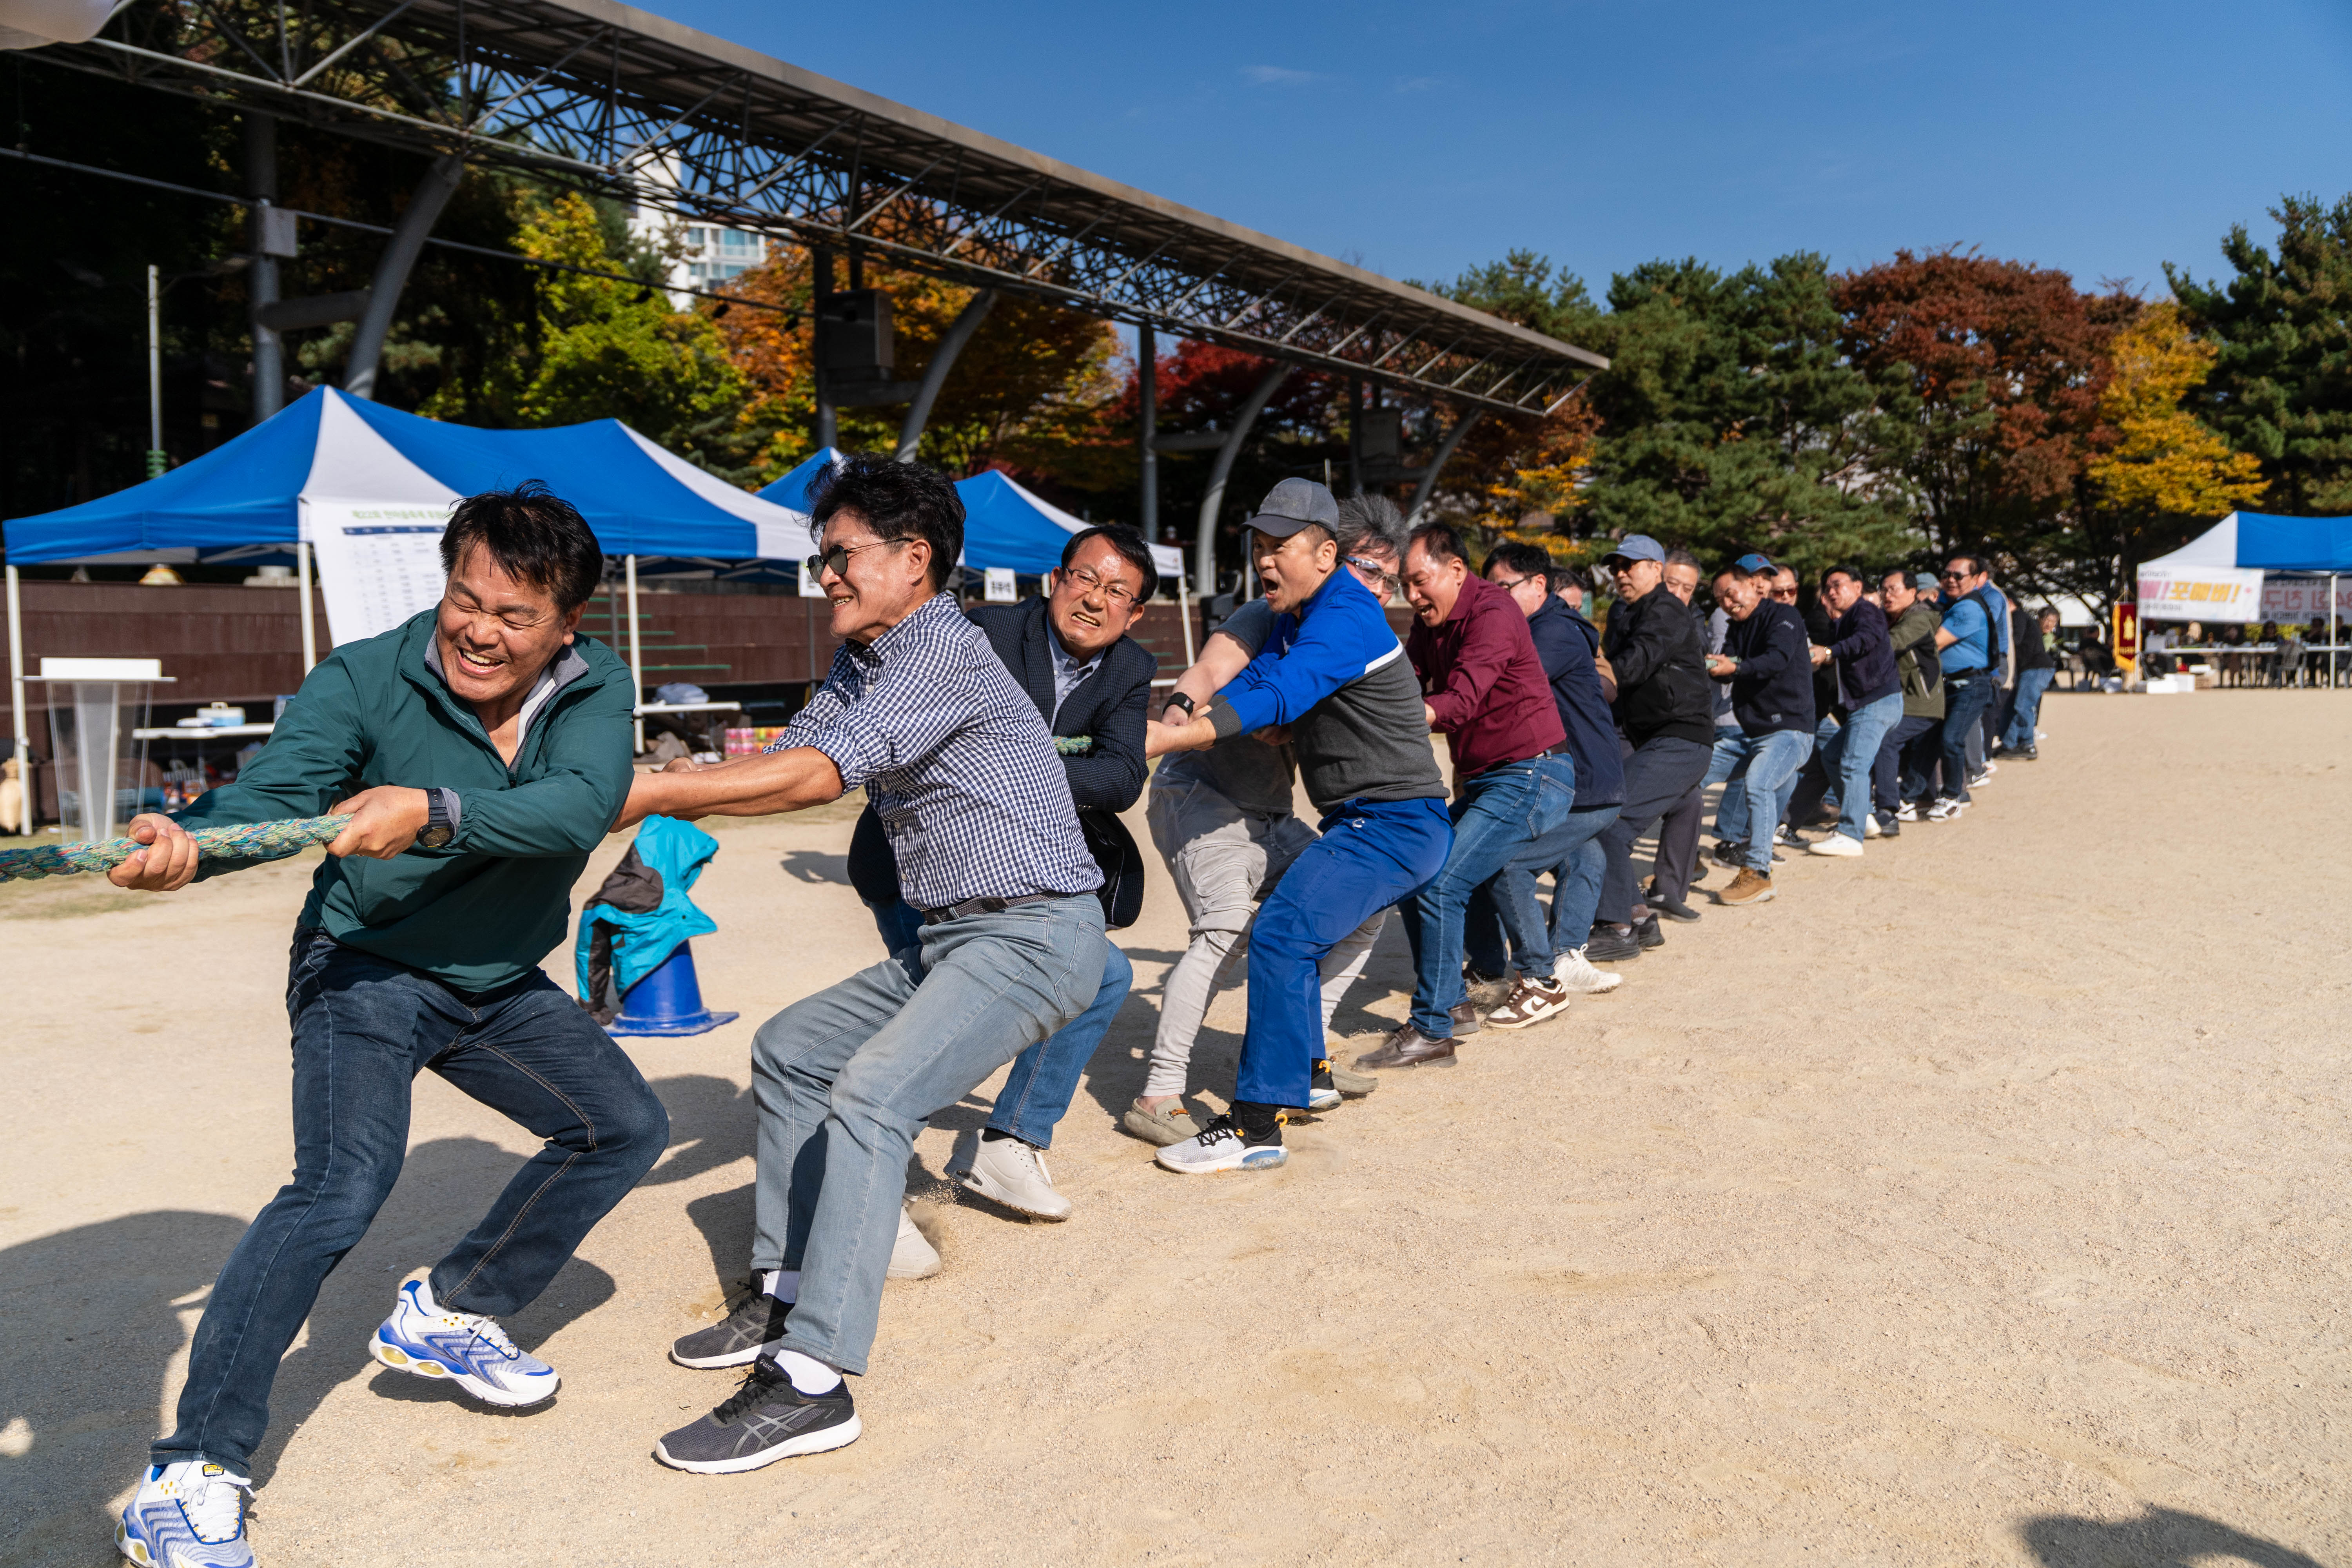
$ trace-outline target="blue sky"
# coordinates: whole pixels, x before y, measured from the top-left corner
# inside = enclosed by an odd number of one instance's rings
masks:
[[[2336,0],[1858,5],[1687,4],[1257,5],[1206,0],[1181,6],[914,0],[862,7],[649,0],[656,12],[1089,169],[1395,277],[1444,278],[1517,247],[1543,252],[1601,291],[1611,273],[1653,257],[1694,255],[1724,267],[1815,248],[1843,268],[1948,242],[2160,291],[2167,259],[2209,275],[2233,221],[2271,233],[2264,212],[2284,191],[2334,198],[2352,190],[2352,8]]]

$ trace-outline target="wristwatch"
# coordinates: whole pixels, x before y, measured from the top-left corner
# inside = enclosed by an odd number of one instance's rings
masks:
[[[1189,719],[1197,717],[1196,706],[1192,699],[1187,694],[1178,691],[1170,694],[1163,703],[1162,710],[1163,718],[1166,709],[1170,707],[1181,707]]]
[[[428,788],[428,817],[426,825],[417,831],[414,847],[427,849],[438,849],[446,846],[455,834],[456,826],[450,816],[446,791]]]

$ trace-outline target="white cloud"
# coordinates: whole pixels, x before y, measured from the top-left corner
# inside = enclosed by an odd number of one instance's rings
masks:
[[[1301,84],[1318,79],[1318,73],[1268,65],[1256,65],[1243,68],[1241,73],[1246,80],[1255,85],[1265,86],[1269,85],[1283,86]]]

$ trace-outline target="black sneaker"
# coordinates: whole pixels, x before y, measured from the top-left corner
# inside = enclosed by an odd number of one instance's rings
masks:
[[[1795,849],[1801,852],[1809,849],[1811,841],[1804,838],[1790,826],[1783,824],[1775,830],[1772,840],[1776,847]]]
[[[1735,870],[1745,868],[1746,843],[1726,839],[1717,841],[1712,851],[1712,858],[1719,865]]]
[[[677,1339],[669,1353],[672,1361],[680,1365],[698,1369],[716,1369],[743,1365],[756,1359],[766,1345],[782,1338],[791,1307],[761,1290],[757,1277],[749,1281],[747,1293],[730,1303],[728,1316],[719,1322]]]
[[[1663,946],[1665,940],[1660,928],[1659,916],[1654,911],[1633,924],[1633,934],[1640,949],[1649,949]]]
[[[1620,962],[1640,956],[1643,949],[1630,927],[1622,930],[1609,922],[1599,922],[1591,928],[1585,952],[1589,963]]]
[[[704,1474],[728,1474],[751,1470],[786,1458],[824,1452],[847,1446],[860,1436],[861,1428],[845,1380],[829,1393],[814,1396],[799,1393],[772,1358],[761,1357],[734,1394],[704,1417],[657,1440],[653,1455],[661,1462],[677,1469]]]
[[[1881,832],[1881,836],[1886,837],[1899,837],[1901,830],[1901,820],[1898,811],[1879,811],[1875,815]]]

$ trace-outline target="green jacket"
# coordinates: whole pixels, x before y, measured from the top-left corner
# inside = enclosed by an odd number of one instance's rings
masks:
[[[1905,717],[1944,717],[1945,697],[1939,669],[1931,681],[1923,652],[1931,660],[1935,653],[1934,637],[1941,624],[1941,616],[1924,598],[1916,601],[1890,627],[1890,643],[1897,654],[1897,664]]]
[[[438,669],[435,609],[388,633],[338,648],[307,677],[266,745],[233,783],[203,795],[177,817],[190,827],[315,816],[360,789],[379,785],[454,789],[460,807],[457,834],[439,850],[411,849],[389,860],[327,858],[297,922],[465,991],[491,990],[529,973],[565,936],[570,890],[621,808],[632,782],[630,727],[634,687],[627,666],[604,646],[581,636],[551,666],[557,689],[527,721],[513,768],[507,767],[471,707],[449,691]],[[235,864],[209,863],[202,875],[236,868]]]

